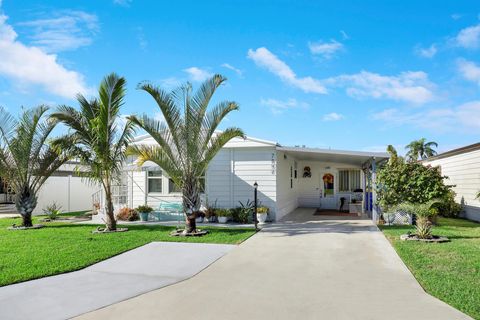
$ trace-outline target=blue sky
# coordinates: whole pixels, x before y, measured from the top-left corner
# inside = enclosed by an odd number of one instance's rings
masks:
[[[383,151],[386,145],[392,144],[401,150],[411,140],[423,137],[439,142],[441,151],[480,141],[480,3],[473,1],[410,1],[146,1],[134,0],[66,1],[0,0],[0,105],[17,114],[22,106],[29,107],[44,103],[54,106],[61,104],[76,105],[74,98],[76,91],[92,94],[104,74],[114,71],[127,78],[128,94],[123,114],[148,113],[155,116],[158,111],[150,97],[135,88],[140,81],[149,80],[167,88],[172,88],[185,81],[191,81],[195,86],[211,74],[220,73],[228,77],[228,83],[218,91],[216,101],[226,99],[238,101],[242,109],[228,118],[224,126],[239,126],[250,136],[276,141],[284,145],[302,145],[340,149]]]

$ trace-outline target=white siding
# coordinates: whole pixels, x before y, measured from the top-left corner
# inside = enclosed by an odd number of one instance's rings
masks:
[[[206,195],[210,205],[216,204],[219,207],[230,208],[239,206],[239,201],[244,203],[248,200],[253,201],[254,195],[253,183],[258,182],[258,198],[262,205],[269,207],[273,215],[275,214],[276,188],[275,170],[276,162],[275,149],[272,147],[245,147],[241,148],[223,148],[212,161],[207,171],[207,180]]]
[[[294,210],[298,207],[298,193],[300,173],[298,162],[293,156],[286,156],[284,152],[277,151],[277,173],[276,177],[277,189],[277,199],[276,220],[280,219]],[[295,164],[297,164],[297,178],[295,178]],[[292,172],[292,178],[291,175],[291,170]]]
[[[480,191],[480,150],[476,150],[444,158],[424,162],[425,165],[440,166],[442,174],[448,177],[445,183],[456,186],[452,189],[456,192],[456,201],[465,205],[465,217],[469,219],[480,221],[480,201],[475,198],[477,193]]]

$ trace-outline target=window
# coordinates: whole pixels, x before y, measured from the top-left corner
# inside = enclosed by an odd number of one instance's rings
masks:
[[[169,179],[169,193],[179,193],[181,192],[181,188],[176,185],[172,179]]]
[[[339,170],[339,191],[342,192],[352,192],[353,190],[361,188],[360,175],[360,170]]]
[[[148,193],[161,193],[162,191],[162,172],[161,170],[159,171],[148,171]]]

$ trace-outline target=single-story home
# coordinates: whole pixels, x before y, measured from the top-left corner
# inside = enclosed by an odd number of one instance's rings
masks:
[[[473,220],[480,221],[480,201],[476,196],[480,189],[480,143],[469,145],[442,153],[423,161],[423,164],[439,167],[443,175],[448,177],[446,184],[454,185],[453,189],[456,194],[456,201],[463,205],[463,209],[462,216],[468,219]]]
[[[232,208],[254,198],[254,183],[258,183],[258,195],[260,203],[270,209],[270,220],[278,220],[298,207],[307,207],[331,210],[338,210],[343,202],[343,210],[353,212],[370,217],[376,221],[377,217],[375,206],[375,194],[374,189],[376,164],[389,158],[389,154],[380,152],[349,151],[299,147],[285,147],[275,142],[248,137],[244,139],[236,138],[227,143],[211,162],[204,178],[204,193],[202,197],[204,204],[221,208]],[[147,163],[139,169],[131,158],[125,169],[123,179],[126,205],[132,208],[146,204],[154,208],[158,207],[161,202],[181,202],[181,194],[168,175],[153,163]],[[134,144],[157,144],[150,135],[144,135],[136,138]]]

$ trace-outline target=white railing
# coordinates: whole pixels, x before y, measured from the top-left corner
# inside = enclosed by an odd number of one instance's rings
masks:
[[[112,186],[112,201],[114,206],[122,206],[128,204],[128,187],[123,185]],[[92,207],[97,210],[104,208],[105,204],[105,195],[103,190],[99,190],[92,194]]]

